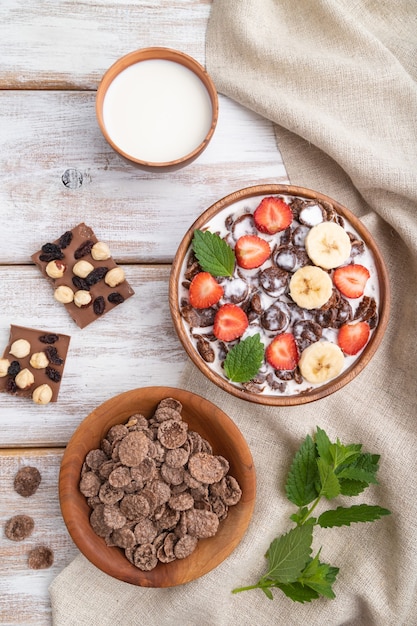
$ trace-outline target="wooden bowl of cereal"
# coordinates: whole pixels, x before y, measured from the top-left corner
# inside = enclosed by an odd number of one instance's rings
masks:
[[[65,450],[59,476],[59,496],[62,515],[73,541],[88,560],[108,575],[131,584],[147,587],[168,587],[186,583],[207,573],[227,558],[244,536],[254,510],[256,479],[251,453],[243,436],[235,424],[224,412],[204,398],[185,390],[160,386],[128,391],[106,401],[86,417],[74,433]]]
[[[188,230],[180,244],[173,262],[170,280],[169,301],[174,327],[189,357],[208,379],[224,390],[242,399],[256,403],[275,406],[299,405],[320,399],[342,388],[358,375],[369,362],[383,338],[389,315],[390,293],[387,271],[376,242],[365,226],[349,209],[322,193],[292,185],[260,185],[242,189],[223,198],[204,211]]]

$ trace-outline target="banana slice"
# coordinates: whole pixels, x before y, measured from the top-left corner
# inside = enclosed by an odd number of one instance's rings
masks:
[[[302,375],[306,380],[312,383],[323,383],[339,375],[343,369],[344,363],[344,356],[342,350],[334,343],[327,341],[318,341],[307,347],[302,353],[299,362],[299,368]]]
[[[334,222],[323,222],[310,229],[305,239],[305,247],[308,255],[314,264],[325,269],[331,269],[337,267],[345,262],[349,258],[351,251],[351,244],[349,236],[343,228],[338,224]]]
[[[304,266],[296,271],[291,278],[289,287],[291,297],[297,305],[308,310],[322,307],[331,297],[333,288],[332,281],[328,273],[316,266]]]

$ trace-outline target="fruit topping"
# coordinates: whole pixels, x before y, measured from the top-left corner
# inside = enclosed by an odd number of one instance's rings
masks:
[[[370,274],[367,268],[359,264],[350,264],[345,266],[339,267],[334,271],[333,278],[333,282],[342,294],[349,298],[360,298],[364,293],[365,287],[367,282],[370,277]]]
[[[260,233],[274,234],[284,230],[289,227],[293,219],[293,215],[290,207],[283,199],[276,197],[265,197],[254,212],[254,219],[256,227]]]
[[[219,301],[223,294],[223,288],[219,285],[214,277],[209,272],[199,272],[193,279],[190,284],[189,295],[190,304],[195,308],[200,309],[211,307]]]
[[[213,333],[217,339],[228,342],[236,339],[242,336],[249,324],[249,322],[245,312],[238,306],[230,303],[229,303],[220,307],[215,316],[214,320]]]
[[[339,375],[343,369],[344,363],[344,356],[340,347],[333,343],[328,341],[319,341],[312,344],[302,352],[299,362],[299,368],[303,377],[308,381],[312,383],[323,383]]]
[[[290,281],[290,296],[298,306],[308,310],[319,308],[323,306],[331,297],[333,289],[332,281],[328,273],[318,267],[308,265],[297,270],[293,275]]]
[[[334,222],[323,222],[311,228],[305,239],[305,246],[308,256],[315,265],[325,269],[332,269],[346,262],[350,255],[351,251],[351,242],[349,237],[343,227]]]
[[[344,325],[340,328],[337,341],[344,354],[349,355],[355,355],[367,344],[370,334],[370,325],[366,322],[362,321],[362,322],[353,323]]]
[[[276,336],[268,346],[265,354],[267,362],[276,370],[293,370],[296,366],[299,360],[299,355],[297,345],[294,336],[290,333],[283,333]]]
[[[270,247],[267,241],[255,235],[246,235],[239,238],[236,243],[235,250],[236,259],[239,266],[245,269],[252,269],[260,267],[269,257],[271,253]]]

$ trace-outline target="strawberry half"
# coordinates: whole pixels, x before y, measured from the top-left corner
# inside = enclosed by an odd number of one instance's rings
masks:
[[[290,333],[283,333],[276,336],[268,346],[265,354],[266,360],[275,370],[293,370],[299,362],[299,354],[296,342],[294,336]]]
[[[254,216],[255,225],[258,230],[263,233],[274,234],[286,229],[293,222],[293,215],[290,206],[280,198],[276,197],[268,197],[263,199],[255,211]]]
[[[344,324],[339,330],[337,342],[344,354],[349,355],[355,355],[367,344],[370,334],[370,325],[366,322],[360,322],[356,323]]]
[[[235,246],[235,252],[237,264],[244,269],[252,269],[260,267],[269,257],[271,253],[271,249],[267,241],[255,235],[245,235],[238,239]]]
[[[228,342],[236,339],[242,336],[249,324],[248,319],[245,313],[241,308],[234,304],[229,303],[220,307],[215,316],[214,321],[213,332],[217,339]]]
[[[218,302],[223,295],[224,291],[222,286],[218,284],[214,277],[209,272],[201,272],[196,274],[192,280],[189,289],[189,301],[192,307],[199,309],[211,307]]]
[[[357,298],[363,295],[367,281],[370,277],[370,274],[367,268],[359,264],[352,264],[340,267],[335,270],[333,276],[333,282],[340,292],[345,296],[349,298]]]

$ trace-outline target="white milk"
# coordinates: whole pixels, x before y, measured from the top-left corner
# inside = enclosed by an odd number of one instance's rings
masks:
[[[197,148],[205,138],[210,128],[212,119],[212,108],[208,91],[197,75],[181,64],[166,60],[153,59],[136,63],[123,70],[108,87],[103,103],[103,116],[104,124],[109,136],[116,145],[128,155],[141,160],[151,162],[165,162],[175,160],[189,154]]]

